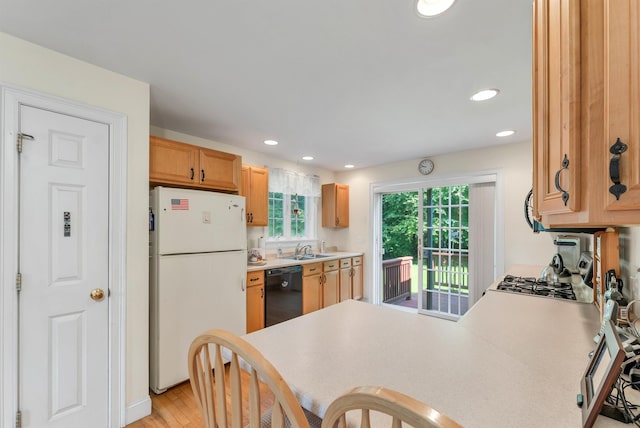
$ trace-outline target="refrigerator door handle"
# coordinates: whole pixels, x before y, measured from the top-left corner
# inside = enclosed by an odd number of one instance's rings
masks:
[[[241,213],[240,219],[243,223],[245,220],[245,213],[244,215],[245,208],[242,208],[241,211]]]
[[[244,277],[241,281],[241,288],[244,293],[245,290],[245,279]]]

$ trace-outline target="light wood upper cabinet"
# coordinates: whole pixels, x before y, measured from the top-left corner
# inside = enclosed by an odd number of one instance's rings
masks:
[[[640,7],[637,0],[602,1],[598,0],[536,0],[534,4],[534,67],[533,74],[534,96],[534,180],[535,209],[546,227],[562,226],[590,227],[640,223],[640,82],[638,78],[640,74]],[[560,204],[562,192],[556,192],[556,180],[562,190],[568,190],[568,205]],[[568,168],[560,169],[556,164],[566,153],[569,160]],[[624,144],[620,153],[612,153],[612,148],[618,139]],[[611,190],[621,189],[617,196]]]
[[[238,193],[241,185],[241,157],[236,155],[200,147],[158,137],[150,136],[150,159],[149,180],[152,185],[169,185],[214,190],[232,193]]]
[[[197,176],[198,164],[198,148],[190,145],[178,143],[173,141],[151,136],[150,139],[150,161],[149,178],[151,182],[162,184],[184,184],[190,186],[200,183]]]
[[[245,196],[246,200],[246,217],[248,226],[268,226],[268,169],[260,167],[246,165],[242,165],[242,186],[241,195]]]
[[[580,172],[581,162],[580,127],[580,0],[537,0],[534,4],[534,19],[533,52],[534,58],[533,81],[533,112],[535,196],[539,212],[550,213],[574,212],[580,209]]]
[[[241,157],[236,155],[231,154],[214,150],[199,148],[199,163],[200,185],[208,188],[233,192],[239,192],[241,185]]]
[[[322,185],[322,227],[349,227],[349,186],[336,183]]]

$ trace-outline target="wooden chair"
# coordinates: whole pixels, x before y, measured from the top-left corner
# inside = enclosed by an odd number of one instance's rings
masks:
[[[360,424],[362,428],[371,428],[370,415],[371,410],[391,416],[391,428],[401,428],[403,423],[418,428],[461,428],[461,425],[422,402],[399,392],[382,387],[357,387],[334,400],[329,406],[323,418],[322,428],[347,428],[346,413],[353,410],[362,410]]]
[[[241,360],[248,365],[250,375],[248,396],[249,406],[249,427],[256,428],[264,425],[279,428],[290,426],[304,428],[310,427],[304,412],[290,388],[276,369],[261,353],[250,344],[232,333],[221,330],[210,330],[196,338],[192,343],[189,350],[189,375],[193,392],[207,428],[241,428],[243,424],[242,405],[241,374]],[[259,384],[260,380],[274,393],[274,404],[266,417],[261,411]],[[227,398],[225,380],[225,360],[229,362],[229,393]],[[229,408],[231,421],[227,422]]]

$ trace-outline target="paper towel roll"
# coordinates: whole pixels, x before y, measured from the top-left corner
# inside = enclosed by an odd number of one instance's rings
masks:
[[[262,258],[266,259],[266,243],[264,238],[262,237],[261,236],[258,240],[258,248],[260,249],[260,253],[262,256]]]

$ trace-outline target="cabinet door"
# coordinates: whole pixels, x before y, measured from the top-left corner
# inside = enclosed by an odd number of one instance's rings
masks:
[[[640,6],[638,0],[616,0],[605,2],[604,25],[606,33],[604,38],[605,68],[604,133],[605,139],[601,148],[603,155],[601,161],[606,162],[603,166],[606,176],[602,180],[607,184],[602,187],[607,211],[640,210],[640,135],[640,41],[638,35],[640,31]],[[616,156],[610,153],[610,149],[618,139],[627,146],[626,151],[619,155],[619,182],[626,187],[626,191],[619,195],[619,200],[610,192],[610,188],[614,183],[610,176],[609,162]],[[638,213],[635,213],[635,223],[638,222]],[[632,222],[633,218],[629,217],[626,222]]]
[[[353,299],[358,299],[356,300],[362,299],[363,295],[363,276],[362,265],[354,265],[352,269],[352,295]]]
[[[336,183],[322,185],[322,227],[349,227],[349,186]]]
[[[251,167],[249,171],[250,192],[251,226],[268,226],[268,168]]]
[[[241,187],[241,157],[236,155],[207,149],[199,149],[199,166],[198,177],[201,187],[232,192],[239,192]]]
[[[323,307],[326,307],[338,303],[339,295],[339,270],[334,270],[324,273],[323,296]]]
[[[534,157],[533,162],[536,213],[547,214],[574,212],[580,209],[581,166],[580,129],[580,0],[535,0],[534,5],[534,23],[533,116]]]
[[[303,277],[302,309],[302,313],[305,314],[321,309],[322,305],[322,273],[315,274]]]
[[[339,283],[340,297],[340,301],[343,301],[352,298],[352,271],[351,267],[347,267],[349,268],[340,269],[340,278]]]
[[[198,148],[174,141],[152,136],[150,138],[149,181],[155,184],[184,184],[192,186],[198,183],[197,170],[197,166]]]
[[[247,301],[246,305],[247,329],[247,333],[249,333],[264,328],[264,285],[258,285],[256,286],[251,286],[247,288],[246,297]]]

